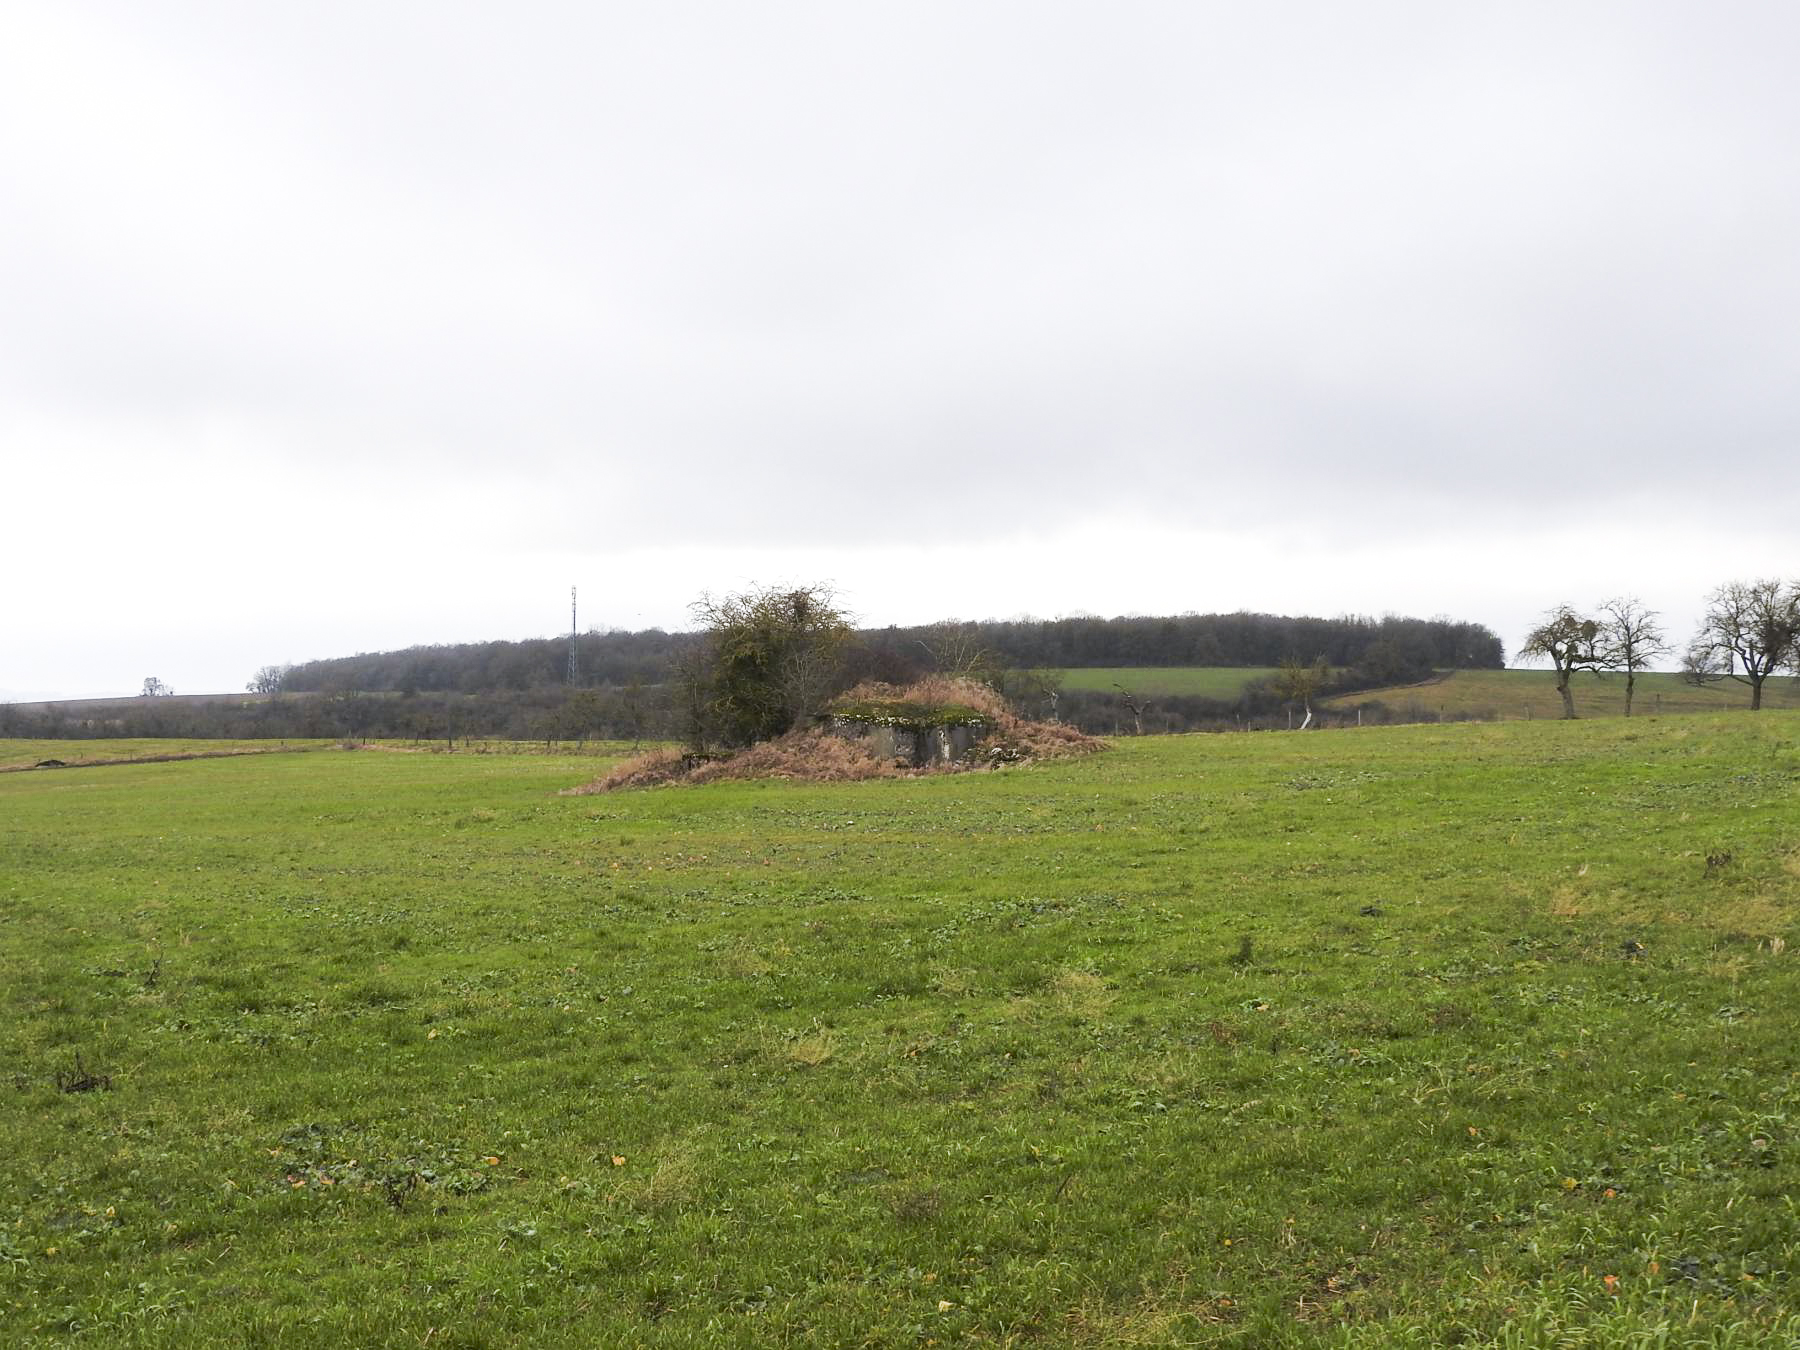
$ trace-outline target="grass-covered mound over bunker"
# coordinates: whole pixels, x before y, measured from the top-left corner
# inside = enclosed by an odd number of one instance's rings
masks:
[[[1024,773],[942,775],[862,784],[716,783],[704,791],[559,797],[591,759],[309,753],[0,777],[0,1344],[366,1346],[1028,1344],[1792,1346],[1800,1332],[1800,810],[1795,718],[1764,714],[1138,740]]]
[[[829,704],[813,724],[732,754],[700,755],[664,748],[627,760],[599,779],[571,791],[580,795],[671,784],[763,779],[839,782],[906,776],[920,772],[951,772],[1083,755],[1106,748],[1106,742],[1065,725],[1035,721],[1018,716],[993,689],[973,681],[933,676],[905,687],[865,682]]]

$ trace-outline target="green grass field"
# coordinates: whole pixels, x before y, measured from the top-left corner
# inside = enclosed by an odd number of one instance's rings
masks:
[[[1332,700],[1328,704],[1348,705],[1376,699],[1400,710],[1415,708],[1444,715],[1515,719],[1561,718],[1563,707],[1550,670],[1463,670],[1425,684],[1361,691]],[[1687,683],[1676,673],[1652,672],[1637,676],[1633,716],[1749,709],[1749,688],[1730,680],[1700,688]],[[1578,717],[1622,716],[1624,712],[1624,677],[1616,674],[1597,676],[1583,673],[1571,684]],[[1800,709],[1800,679],[1776,675],[1764,685],[1764,706],[1768,709]]]
[[[1136,697],[1145,698],[1179,695],[1190,695],[1222,700],[1234,700],[1248,682],[1276,673],[1272,667],[1153,667],[1107,668],[1068,668],[1060,672],[1065,690],[1115,692],[1116,686],[1122,686]]]
[[[0,1344],[343,1346],[674,1345],[1794,1346],[1800,1320],[1800,716],[1764,714],[1149,738],[1083,761],[990,774],[835,786],[732,784],[600,797],[556,796],[597,771],[593,757],[316,752],[3,775],[0,789]]]

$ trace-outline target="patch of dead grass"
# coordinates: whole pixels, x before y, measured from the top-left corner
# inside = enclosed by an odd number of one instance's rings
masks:
[[[776,968],[774,962],[760,950],[748,945],[741,945],[723,954],[720,959],[720,968],[725,975],[740,979],[753,979],[769,973]],[[780,954],[787,955],[785,948]]]
[[[653,1213],[688,1207],[694,1202],[700,1191],[702,1173],[691,1148],[684,1144],[672,1144],[663,1151],[648,1175],[622,1181],[615,1193],[616,1198],[641,1213]]]
[[[1116,999],[1116,994],[1108,988],[1104,979],[1092,973],[1071,969],[1059,972],[1052,981],[1052,988],[1057,1002],[1065,1010],[1083,1017],[1096,1017],[1104,1013]]]
[[[968,968],[950,966],[945,962],[933,966],[931,972],[932,987],[940,994],[949,998],[961,998],[973,993],[977,988],[975,971]]]
[[[1574,886],[1562,885],[1551,890],[1547,908],[1552,916],[1560,918],[1578,918],[1584,911],[1581,894]]]
[[[1702,908],[1701,917],[1709,928],[1750,941],[1763,941],[1783,933],[1791,921],[1789,908],[1771,895],[1759,892],[1745,895],[1713,898]]]
[[[836,1052],[835,1039],[829,1031],[819,1031],[796,1038],[786,1045],[785,1050],[787,1059],[802,1068],[811,1069],[820,1067],[832,1060]]]
[[[1063,1326],[1070,1344],[1100,1346],[1168,1346],[1190,1341],[1194,1323],[1216,1326],[1234,1320],[1238,1312],[1229,1298],[1201,1301],[1146,1294],[1122,1306],[1110,1305],[1097,1297],[1085,1299],[1068,1313]]]
[[[1708,960],[1705,966],[1706,973],[1715,978],[1724,979],[1736,985],[1751,964],[1748,956],[1738,953],[1716,954]]]

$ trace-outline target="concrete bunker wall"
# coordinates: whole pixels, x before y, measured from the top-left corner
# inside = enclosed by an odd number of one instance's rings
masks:
[[[973,721],[926,725],[913,722],[834,714],[827,717],[825,727],[831,734],[862,742],[878,756],[903,761],[915,767],[952,763],[967,757],[989,730],[985,722]]]

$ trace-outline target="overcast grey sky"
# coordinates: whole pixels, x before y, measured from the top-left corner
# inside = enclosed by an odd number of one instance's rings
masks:
[[[1637,593],[1685,639],[1707,590],[1732,577],[1800,574],[1800,80],[1800,8],[1790,4],[1107,3],[525,4],[0,1],[0,698],[133,692],[152,674],[183,692],[239,688],[260,664],[428,642],[541,635],[567,627],[567,587],[581,586],[583,625],[683,626],[693,596],[753,582],[832,580],[863,621],[1195,610],[1449,614],[1492,624],[1511,647],[1550,604]]]

